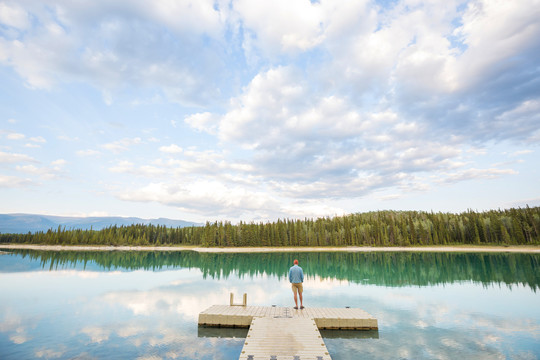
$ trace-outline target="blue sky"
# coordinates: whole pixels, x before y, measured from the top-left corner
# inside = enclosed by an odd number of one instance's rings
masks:
[[[278,219],[328,216],[385,209],[459,212],[540,205],[540,6],[538,1],[325,1],[290,0],[260,1],[66,1],[16,1],[0,1],[0,213],[34,213],[58,215],[164,217],[194,221],[270,221]]]

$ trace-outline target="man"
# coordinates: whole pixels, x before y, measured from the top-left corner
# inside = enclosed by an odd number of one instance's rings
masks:
[[[304,309],[303,302],[303,297],[302,295],[303,291],[303,287],[302,283],[303,283],[304,276],[302,268],[298,266],[298,260],[295,259],[293,263],[294,265],[290,268],[289,273],[289,280],[292,285],[292,290],[294,294],[294,300],[296,305],[293,309],[298,309],[298,304],[297,293],[299,293],[300,301],[300,309]]]

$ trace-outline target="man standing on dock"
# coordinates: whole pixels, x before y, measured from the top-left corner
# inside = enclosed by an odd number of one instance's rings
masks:
[[[300,301],[300,309],[304,309],[303,302],[303,297],[302,295],[303,291],[303,287],[302,283],[303,283],[304,276],[302,268],[298,266],[298,260],[295,259],[293,263],[295,264],[290,268],[289,273],[289,280],[292,285],[292,290],[294,294],[294,300],[296,305],[293,309],[298,309],[298,304],[297,293],[299,293]]]

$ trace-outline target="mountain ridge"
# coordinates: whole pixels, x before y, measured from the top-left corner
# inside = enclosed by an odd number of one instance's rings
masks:
[[[126,226],[135,224],[154,225],[158,225],[177,228],[178,227],[201,226],[203,224],[181,220],[177,220],[165,218],[147,219],[136,217],[107,216],[103,217],[77,217],[18,213],[17,213],[0,214],[0,233],[21,233],[45,231],[51,229],[56,230],[59,226],[67,229],[100,230],[112,226]]]

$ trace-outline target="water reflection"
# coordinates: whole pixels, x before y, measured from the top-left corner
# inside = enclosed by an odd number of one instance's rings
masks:
[[[172,271],[152,272],[145,271],[115,272],[76,271],[69,270],[21,272],[0,274],[3,287],[10,293],[0,299],[0,305],[5,310],[0,316],[0,359],[40,358],[101,358],[206,359],[228,359],[238,357],[244,339],[198,339],[196,318],[199,312],[216,302],[223,303],[228,297],[228,290],[234,289],[234,284],[225,284],[210,280],[204,288],[200,271],[185,269]],[[91,276],[80,277],[77,273],[84,273]]]
[[[0,271],[26,271],[46,269],[53,270],[70,268],[101,271],[119,270],[128,271],[141,269],[154,271],[180,268],[199,269],[205,278],[226,279],[232,275],[242,277],[256,277],[263,274],[282,277],[294,259],[298,258],[308,277],[344,280],[354,283],[371,284],[389,286],[405,286],[412,285],[427,286],[465,281],[471,281],[484,284],[527,285],[536,292],[540,282],[540,254],[506,253],[398,253],[387,252],[373,253],[342,253],[338,252],[320,253],[253,253],[249,254],[211,253],[201,253],[189,251],[174,252],[136,251],[131,252],[121,251],[106,252],[102,251],[65,251],[61,252],[28,250],[9,250],[18,258],[11,261],[0,262]],[[20,257],[28,261],[21,266]],[[17,267],[12,266],[16,261]]]
[[[538,255],[514,254],[406,254],[284,254],[218,254],[137,252],[133,253],[106,253],[100,252],[70,253],[38,252],[33,251],[0,256],[0,282],[2,286],[0,322],[0,359],[38,358],[49,359],[92,358],[175,359],[237,359],[244,343],[245,329],[198,328],[197,317],[199,312],[214,304],[227,304],[230,293],[248,293],[248,305],[264,305],[293,306],[292,294],[285,274],[293,257],[298,257],[307,274],[305,286],[305,305],[313,307],[361,307],[379,319],[379,332],[321,331],[333,359],[357,359],[359,352],[372,359],[403,358],[415,359],[452,358],[540,358],[540,294],[535,293],[538,283]]]

